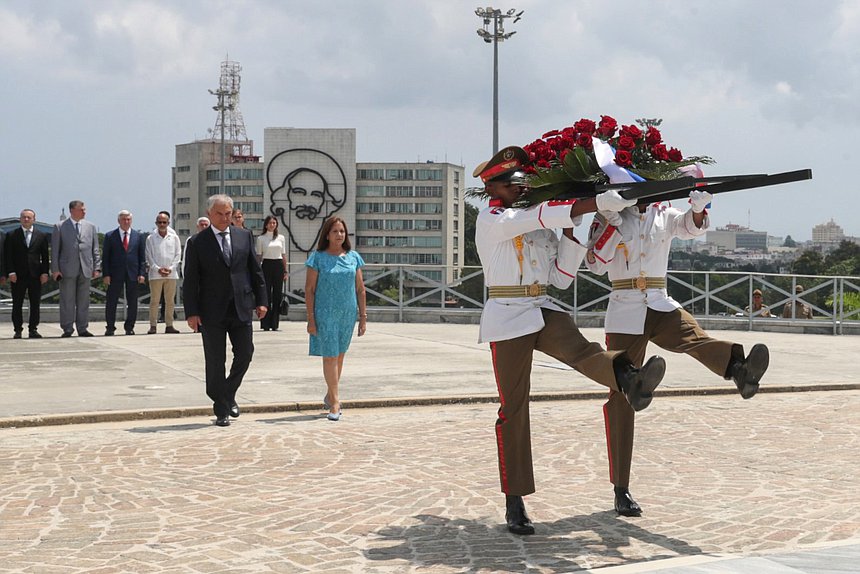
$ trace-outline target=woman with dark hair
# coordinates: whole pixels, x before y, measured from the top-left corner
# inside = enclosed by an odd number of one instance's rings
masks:
[[[261,326],[264,331],[278,331],[280,312],[280,307],[283,295],[283,286],[288,276],[288,264],[285,237],[278,234],[278,219],[270,214],[264,221],[264,231],[256,240],[256,253],[261,264],[266,284],[269,311],[261,320]]]
[[[323,372],[327,388],[323,403],[329,411],[327,418],[333,422],[341,418],[341,406],[338,392],[344,356],[350,345],[355,323],[358,318],[358,336],[364,336],[367,322],[365,289],[361,271],[364,261],[356,251],[352,250],[345,221],[338,217],[330,217],[323,225],[316,251],[312,251],[306,263],[307,273],[305,291],[308,320],[307,330],[310,336],[310,356],[322,356]]]

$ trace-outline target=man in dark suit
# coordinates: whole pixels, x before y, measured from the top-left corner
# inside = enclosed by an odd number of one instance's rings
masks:
[[[128,210],[121,210],[118,215],[118,228],[106,234],[103,241],[102,258],[104,283],[108,286],[105,312],[106,326],[105,336],[112,336],[115,332],[116,313],[119,299],[125,287],[126,309],[124,329],[126,335],[132,335],[138,312],[138,285],[145,282],[145,243],[140,233],[131,228],[133,216]]]
[[[33,210],[25,209],[20,212],[21,227],[14,230],[7,238],[5,244],[5,272],[10,283],[13,301],[12,318],[15,339],[22,339],[23,323],[23,304],[25,297],[29,294],[29,318],[28,322],[29,338],[42,338],[37,329],[40,321],[40,303],[42,286],[48,281],[49,265],[48,236],[34,227],[36,214]]]
[[[60,305],[60,324],[63,331],[62,338],[71,337],[76,327],[79,337],[93,337],[92,333],[88,330],[91,280],[100,277],[101,260],[96,226],[85,220],[86,208],[83,201],[74,200],[69,203],[70,217],[55,226],[51,239],[51,270],[54,281],[59,281]]]
[[[230,225],[233,206],[232,198],[225,195],[213,195],[208,200],[208,215],[212,226],[190,238],[187,245],[183,294],[185,314],[189,327],[196,332],[203,326],[202,334],[205,362],[206,391],[212,402],[217,426],[230,426],[229,417],[238,417],[240,413],[235,396],[253,356],[252,312],[256,306],[256,317],[262,319],[268,311],[264,277],[256,256],[252,234],[247,230]],[[233,361],[228,375],[226,371],[226,340],[228,335],[233,348]]]

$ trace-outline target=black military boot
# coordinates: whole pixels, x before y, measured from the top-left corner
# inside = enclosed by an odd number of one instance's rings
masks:
[[[639,369],[635,368],[626,355],[622,355],[617,358],[614,367],[616,381],[620,391],[624,394],[634,411],[640,411],[646,408],[651,402],[653,398],[653,392],[662,380],[665,373],[665,360],[658,356],[653,356]]]
[[[526,512],[522,496],[510,495],[506,495],[506,521],[508,530],[513,534],[522,535],[531,535],[535,533],[534,527]]]
[[[638,504],[632,497],[627,487],[620,487],[616,486],[614,489],[615,497],[615,509],[618,514],[623,516],[634,517],[640,516],[642,511],[640,506]]]
[[[759,382],[769,365],[769,351],[766,345],[762,344],[756,344],[751,349],[748,355],[744,359],[732,358],[727,371],[727,377],[734,381],[743,399],[752,398],[757,392],[759,388]]]

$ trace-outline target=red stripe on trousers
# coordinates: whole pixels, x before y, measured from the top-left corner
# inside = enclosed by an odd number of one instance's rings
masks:
[[[508,480],[504,452],[503,438],[501,431],[501,424],[496,423],[495,427],[499,460],[502,489],[505,494],[509,493]],[[499,379],[496,361],[496,346],[494,342],[491,342],[490,345],[494,374],[497,385],[500,403],[498,415],[503,424],[506,420],[502,411],[505,405],[505,398],[503,394]]]
[[[609,475],[610,481],[613,481],[614,473],[614,468],[610,437],[610,429],[609,416],[607,406],[608,403],[603,405],[603,409],[607,447],[609,467]],[[605,345],[607,349],[610,349],[609,342],[609,334],[605,334]],[[610,390],[608,398],[611,399],[615,391]]]

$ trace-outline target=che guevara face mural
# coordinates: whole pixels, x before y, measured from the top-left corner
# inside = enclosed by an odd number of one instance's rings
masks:
[[[270,212],[280,219],[282,229],[286,230],[294,248],[306,253],[315,249],[323,222],[346,204],[346,179],[343,169],[331,156],[322,151],[310,149],[293,149],[278,153],[269,163],[267,170],[267,183],[271,194]]]

